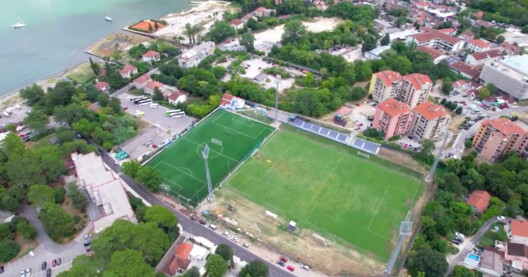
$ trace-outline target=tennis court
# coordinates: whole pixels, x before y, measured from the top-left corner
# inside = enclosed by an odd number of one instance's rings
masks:
[[[146,164],[158,170],[164,179],[161,189],[184,203],[195,206],[199,204],[208,194],[205,171],[205,165],[201,154],[206,144],[210,147],[210,151],[208,161],[212,185],[215,189],[224,178],[252,153],[255,148],[259,146],[264,139],[271,134],[274,129],[270,126],[223,110],[218,110],[204,119],[186,134],[176,141],[160,154]]]
[[[423,190],[421,179],[396,165],[381,162],[379,157],[373,156],[358,155],[358,150],[292,127],[283,125],[275,134],[260,147],[259,151],[244,163],[224,184],[226,190],[231,190],[269,210],[287,221],[292,220],[297,222],[299,228],[315,232],[340,244],[350,246],[363,253],[373,255],[383,261],[388,260],[393,247],[400,222],[414,205]]]

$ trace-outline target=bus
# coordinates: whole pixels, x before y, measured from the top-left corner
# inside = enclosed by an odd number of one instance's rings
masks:
[[[171,116],[176,114],[185,113],[182,111],[178,111],[176,112],[172,112],[165,114],[170,117]]]
[[[166,114],[168,117],[171,113],[180,112],[182,111],[180,109],[175,109],[177,110],[170,110],[166,111]]]
[[[170,116],[170,118],[178,118],[183,116],[186,114],[183,112],[178,112],[180,113],[175,113]]]
[[[156,103],[151,103],[149,106],[150,109],[154,109],[158,107],[160,105]]]
[[[138,102],[139,106],[141,106],[148,105],[152,103],[152,100],[150,99],[144,99],[146,100],[141,100]]]
[[[139,98],[133,101],[134,104],[138,104],[139,103],[146,100],[151,100],[147,97],[142,97],[140,98]]]
[[[143,96],[137,96],[136,97],[132,97],[131,96],[130,101],[133,102],[137,100],[146,99],[149,97]]]

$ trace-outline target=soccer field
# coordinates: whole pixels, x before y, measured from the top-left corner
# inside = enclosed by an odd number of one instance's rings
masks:
[[[379,260],[388,260],[393,247],[391,241],[397,233],[400,222],[411,208],[422,192],[422,184],[418,177],[406,173],[396,165],[383,165],[377,157],[364,158],[357,155],[358,151],[348,147],[288,126],[283,126],[260,148],[258,153],[245,162],[224,184],[228,189],[232,189],[248,199],[260,205],[286,219],[296,221],[300,229],[308,229],[339,242],[346,242],[362,253],[374,254]]]
[[[205,172],[205,165],[201,153],[207,143],[210,149],[209,158],[209,166],[212,186],[216,188],[222,180],[262,142],[274,130],[270,126],[221,110],[217,110],[153,159],[146,164],[158,170],[164,179],[161,189],[183,202],[195,206],[203,200],[208,194]]]

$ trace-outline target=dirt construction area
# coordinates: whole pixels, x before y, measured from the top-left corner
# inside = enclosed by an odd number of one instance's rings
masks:
[[[290,233],[287,229],[287,221],[281,218],[274,219],[265,215],[265,209],[246,199],[233,189],[222,187],[215,192],[215,202],[203,205],[200,210],[205,210],[218,216],[231,218],[239,223],[238,228],[253,242],[252,247],[260,247],[287,256],[294,261],[307,264],[329,276],[371,276],[376,276],[382,274],[385,264],[376,259],[360,253],[350,248],[344,243],[335,243],[327,239],[323,242],[314,238],[312,230],[304,229],[296,233]]]

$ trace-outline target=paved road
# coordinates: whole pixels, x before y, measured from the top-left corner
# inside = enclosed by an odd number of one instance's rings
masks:
[[[67,244],[58,244],[54,242],[48,237],[44,231],[42,224],[38,218],[38,214],[36,210],[24,205],[19,215],[28,219],[31,224],[37,229],[37,239],[39,243],[38,247],[32,251],[33,257],[29,254],[15,261],[5,265],[5,271],[1,276],[19,276],[20,271],[30,267],[33,276],[46,276],[45,271],[41,271],[41,264],[45,260],[50,268],[53,259],[61,258],[62,262],[60,266],[52,268],[52,275],[54,276],[61,272],[70,269],[72,260],[77,256],[86,253],[83,244],[83,236],[88,232],[91,227],[90,223],[88,223],[84,230],[80,233],[76,239]]]
[[[494,223],[499,222],[496,217],[494,217],[487,221],[477,232],[474,236],[469,239],[467,239],[463,245],[461,250],[453,257],[449,263],[448,270],[445,276],[449,276],[453,270],[455,266],[461,264],[465,258],[472,250],[478,243],[484,235],[490,228]]]
[[[215,244],[227,244],[233,249],[234,255],[246,261],[260,260],[268,265],[269,269],[269,275],[273,277],[292,276],[296,276],[280,267],[273,262],[268,261],[261,258],[252,253],[245,248],[218,234],[209,228],[192,220],[187,216],[157,198],[151,193],[140,186],[135,184],[134,180],[123,174],[120,175],[124,182],[140,196],[151,204],[154,205],[164,206],[173,212],[177,217],[180,224],[185,231],[194,235],[206,238]],[[107,166],[115,172],[119,174],[120,170],[119,166],[115,165],[113,159],[107,155],[103,156],[103,160]]]

